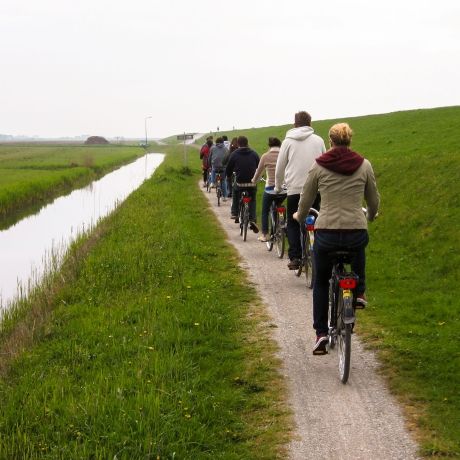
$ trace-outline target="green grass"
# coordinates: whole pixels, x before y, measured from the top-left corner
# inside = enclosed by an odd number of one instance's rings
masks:
[[[25,215],[35,211],[36,207],[63,193],[85,184],[120,165],[139,157],[144,153],[139,147],[114,145],[94,146],[87,146],[44,144],[2,144],[0,148],[0,228],[6,227]]]
[[[460,325],[460,257],[458,247],[460,232],[460,151],[458,131],[460,124],[460,106],[313,122],[314,129],[327,142],[327,131],[337,121],[348,121],[354,131],[353,148],[367,157],[373,164],[381,196],[380,218],[369,226],[371,240],[368,250],[367,267],[369,306],[359,317],[358,331],[368,344],[376,349],[384,365],[384,371],[392,389],[404,403],[409,421],[416,428],[423,455],[460,457],[460,343],[457,335]],[[288,126],[239,131],[248,136],[251,146],[261,153],[266,151],[266,142],[269,136],[278,136],[283,139]]]
[[[224,234],[210,214],[204,197],[196,185],[198,176],[182,166],[182,148],[176,148],[158,172],[102,223],[90,240],[83,239],[70,253],[60,275],[48,278],[47,286],[36,292],[19,316],[13,316],[0,336],[1,355],[9,356],[0,373],[0,399],[2,403],[0,422],[0,458],[61,459],[86,458],[153,459],[208,459],[284,458],[283,447],[290,425],[283,401],[283,384],[276,370],[278,363],[273,357],[274,347],[268,338],[269,327],[254,290],[238,265],[238,257],[225,241]],[[198,160],[192,160],[193,166],[198,174]],[[23,352],[13,357],[14,350],[23,348]]]

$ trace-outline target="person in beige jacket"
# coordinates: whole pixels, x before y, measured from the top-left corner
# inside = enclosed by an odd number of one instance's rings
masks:
[[[328,297],[329,281],[332,270],[332,262],[327,256],[328,252],[339,250],[350,250],[356,252],[352,264],[352,269],[359,277],[357,289],[357,308],[362,308],[366,305],[365,288],[365,248],[368,243],[367,221],[373,221],[377,215],[380,199],[373,170],[369,161],[350,149],[352,131],[347,123],[340,123],[331,127],[329,133],[331,148],[317,159],[309,171],[300,198],[298,210],[293,217],[300,222],[304,221],[318,192],[321,196],[321,209],[315,224],[314,258],[315,270],[315,277],[313,289],[313,326],[316,330],[317,338],[312,354],[327,354],[328,314],[329,302]],[[367,218],[362,209],[364,199],[367,204]]]

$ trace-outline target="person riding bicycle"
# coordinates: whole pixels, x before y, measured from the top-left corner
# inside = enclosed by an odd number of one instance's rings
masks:
[[[318,192],[321,196],[321,210],[315,224],[314,256],[315,276],[313,291],[313,324],[317,337],[313,350],[314,354],[327,354],[328,333],[329,281],[332,271],[332,262],[328,256],[329,252],[341,250],[353,251],[352,269],[359,277],[357,288],[356,308],[364,308],[367,303],[365,295],[365,248],[368,243],[367,220],[372,221],[377,216],[380,198],[372,166],[368,160],[350,149],[352,131],[347,123],[340,123],[332,126],[329,131],[331,149],[318,158],[310,169],[302,191],[298,210],[293,217],[303,223]],[[362,209],[363,199],[367,202],[367,219]]]
[[[271,203],[276,199],[278,205],[285,199],[278,198],[272,193],[267,193],[274,190],[275,180],[275,171],[278,155],[280,150],[281,142],[277,137],[269,137],[268,142],[269,150],[261,156],[259,164],[252,181],[255,185],[265,170],[267,178],[262,203],[262,235],[257,239],[262,242],[267,242],[270,237],[268,234],[268,222]]]
[[[248,139],[244,136],[239,136],[237,140],[238,148],[231,154],[226,170],[227,177],[230,181],[233,173],[235,173],[235,179],[232,196],[231,218],[237,222],[241,190],[246,190],[251,198],[249,209],[250,228],[257,234],[259,230],[256,224],[256,187],[251,181],[258,166],[259,162],[259,157],[257,153],[248,146]]]
[[[224,144],[222,137],[216,138],[216,144],[211,148],[209,158],[209,163],[211,166],[211,187],[215,187],[216,181],[216,173],[219,172],[221,173],[221,180],[222,194],[225,201],[227,194],[226,185],[226,181],[224,171],[223,160],[228,151]]]
[[[289,245],[288,255],[290,260],[287,267],[291,270],[297,270],[301,264],[301,237],[300,226],[292,217],[298,206],[301,191],[308,171],[316,158],[326,151],[325,145],[323,140],[320,136],[316,135],[311,127],[311,115],[304,111],[295,114],[295,121],[294,128],[289,130],[286,134],[286,139],[282,142],[276,166],[275,175],[275,192],[279,193],[284,182],[287,188],[287,234]]]
[[[208,180],[208,171],[210,166],[209,162],[209,158],[210,150],[213,145],[213,143],[212,136],[208,136],[208,137],[205,144],[201,147],[200,152],[200,159],[202,160],[203,182],[203,187],[206,187]]]

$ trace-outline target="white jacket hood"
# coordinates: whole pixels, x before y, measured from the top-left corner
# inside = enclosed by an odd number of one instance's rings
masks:
[[[311,136],[314,132],[313,128],[309,126],[303,126],[301,127],[296,127],[289,130],[286,134],[286,138],[294,139],[295,140],[302,141],[306,139]]]

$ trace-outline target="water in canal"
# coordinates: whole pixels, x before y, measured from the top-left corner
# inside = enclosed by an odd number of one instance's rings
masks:
[[[52,203],[44,207],[36,214],[26,218],[9,228],[0,232],[0,314],[18,294],[18,287],[22,286],[24,291],[31,282],[38,281],[46,266],[46,261],[52,253],[62,254],[68,246],[82,230],[87,230],[96,224],[98,220],[107,215],[146,179],[150,177],[163,160],[164,154],[148,154],[143,157],[105,176],[82,189],[76,190],[66,196],[58,198]]]

